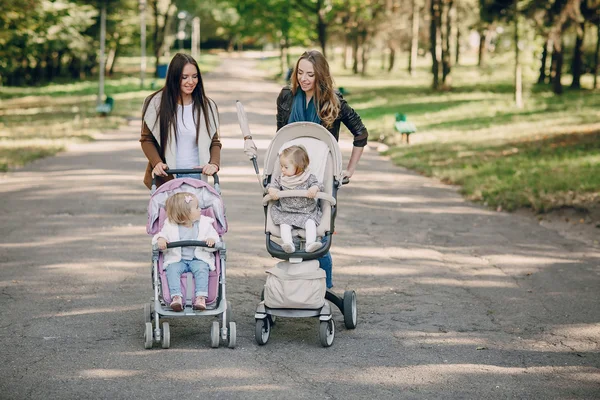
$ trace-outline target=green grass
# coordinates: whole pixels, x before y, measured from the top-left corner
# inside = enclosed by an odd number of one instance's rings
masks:
[[[395,163],[448,183],[461,185],[461,191],[469,199],[481,202],[491,207],[512,210],[525,207],[541,212],[565,206],[587,207],[600,202],[600,92],[591,90],[592,78],[586,74],[582,82],[584,90],[569,91],[570,77],[564,76],[565,93],[561,96],[554,95],[549,87],[530,84],[536,80],[536,67],[533,62],[525,67],[524,107],[519,109],[514,106],[511,56],[494,57],[487,68],[479,69],[472,59],[452,70],[452,90],[432,91],[430,67],[426,59],[420,59],[415,77],[405,71],[406,59],[397,60],[399,70],[389,73],[379,68],[379,59],[372,58],[367,77],[356,76],[341,67],[340,56],[330,64],[337,88],[342,86],[350,93],[344,96],[362,118],[370,133],[370,140],[385,142],[389,147],[387,153]],[[410,136],[410,145],[401,142],[401,136],[393,130],[396,112],[405,114],[417,126],[418,132]],[[267,61],[272,67],[274,60]]]
[[[104,92],[115,99],[115,105],[110,115],[102,117],[96,113],[96,100],[98,89],[98,78],[50,84],[38,87],[0,87],[0,171],[6,171],[12,168],[21,166],[36,159],[53,155],[64,150],[71,142],[94,140],[94,136],[103,131],[116,128],[125,123],[127,118],[140,116],[143,99],[161,85],[164,80],[152,78],[150,61],[144,87],[140,88],[139,69],[139,58],[120,58],[114,76],[106,79]],[[207,54],[201,56],[200,67],[203,72],[210,72],[221,62],[217,56]]]

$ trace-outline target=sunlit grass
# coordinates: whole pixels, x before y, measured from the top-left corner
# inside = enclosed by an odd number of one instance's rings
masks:
[[[532,58],[526,59],[524,67],[524,107],[519,109],[514,106],[514,94],[512,54],[493,57],[485,68],[478,68],[474,55],[465,54],[460,65],[453,68],[451,90],[433,91],[431,87],[432,79],[429,57],[419,57],[414,77],[407,73],[407,58],[399,58],[392,73],[382,68],[380,56],[371,57],[366,76],[354,75],[350,69],[343,68],[340,53],[328,58],[336,86],[345,88],[347,101],[361,116],[370,133],[371,140],[383,141],[390,146],[388,153],[395,163],[461,186],[465,196],[495,208],[512,209],[528,206],[539,212],[567,205],[581,207],[600,203],[600,96],[598,91],[591,90],[593,78],[588,74],[582,77],[583,90],[569,90],[570,76],[564,76],[564,95],[556,96],[547,85],[536,85],[537,65]],[[395,113],[402,113],[417,126],[418,132],[410,136],[410,145],[403,144],[394,127]],[[278,58],[263,60],[263,68],[278,71]]]
[[[144,98],[163,84],[164,80],[153,77],[152,60],[148,60],[148,71],[142,88],[140,77],[140,57],[123,57],[118,60],[115,76],[106,78],[104,90],[105,95],[113,97],[116,102],[112,111],[108,116],[97,115],[96,108],[98,89],[98,78],[82,80],[52,83],[38,87],[0,87],[0,171],[6,171],[11,168],[21,166],[36,159],[53,155],[62,150],[72,141],[90,141],[100,132],[116,128],[125,123],[128,117],[139,117]],[[220,62],[218,56],[207,54],[201,56],[199,64],[202,72],[211,72]]]

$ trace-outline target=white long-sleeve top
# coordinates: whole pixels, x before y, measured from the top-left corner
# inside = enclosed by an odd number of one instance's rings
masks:
[[[199,220],[198,229],[198,236],[195,240],[204,241],[210,238],[215,239],[215,243],[219,243],[221,239],[212,225],[214,221],[211,217],[201,216]],[[152,240],[152,245],[156,244],[160,236],[168,242],[180,241],[178,225],[166,219],[161,231],[155,235]],[[215,257],[213,253],[217,250],[214,248],[196,247],[194,253],[194,257],[207,263],[211,271],[215,271]],[[171,264],[181,261],[181,247],[177,247],[164,250],[164,268]]]

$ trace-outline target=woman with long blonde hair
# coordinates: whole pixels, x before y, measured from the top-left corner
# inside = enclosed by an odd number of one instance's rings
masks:
[[[277,99],[277,130],[291,122],[305,121],[317,123],[325,127],[338,141],[341,122],[348,128],[354,137],[352,152],[345,171],[344,175],[349,178],[353,175],[367,143],[368,133],[359,116],[348,104],[339,91],[334,90],[328,62],[320,51],[312,50],[303,53],[296,63],[291,76],[291,85],[283,88]],[[319,259],[320,267],[325,270],[327,287],[332,288],[332,261],[330,253],[328,253]],[[250,137],[246,137],[245,149],[256,149]]]

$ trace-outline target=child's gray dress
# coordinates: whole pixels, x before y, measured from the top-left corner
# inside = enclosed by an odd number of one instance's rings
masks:
[[[322,216],[322,212],[317,203],[317,199],[302,197],[280,198],[275,205],[271,208],[271,215],[273,222],[277,225],[285,224],[304,229],[307,220],[312,219],[318,226]],[[307,180],[294,188],[293,190],[306,190],[315,185],[319,186],[319,190],[323,191],[324,187],[313,174],[310,174]],[[291,190],[293,189],[284,189],[281,185],[279,176],[271,183],[266,188],[274,188],[280,190]]]

